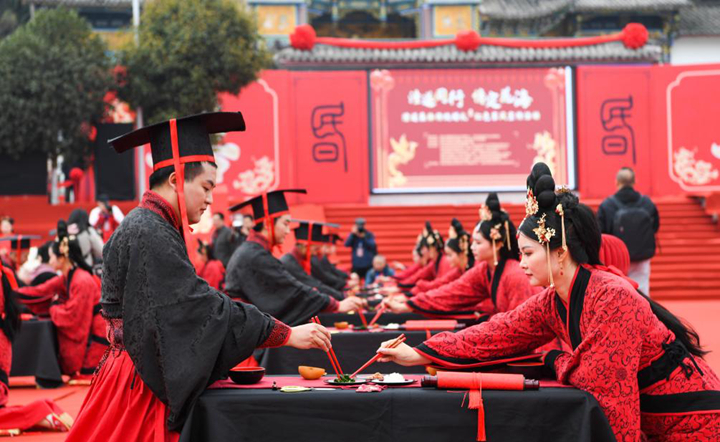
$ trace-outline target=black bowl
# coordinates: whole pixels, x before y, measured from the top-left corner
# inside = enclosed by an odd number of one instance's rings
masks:
[[[230,370],[229,375],[232,381],[238,384],[253,384],[257,383],[264,377],[265,373],[265,368],[261,367],[243,367],[239,368],[235,368]]]

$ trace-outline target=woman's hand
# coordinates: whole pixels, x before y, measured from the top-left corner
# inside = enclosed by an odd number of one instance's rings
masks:
[[[331,347],[331,336],[329,331],[323,326],[315,323],[311,323],[293,327],[292,326],[290,337],[285,345],[299,349],[320,349],[327,352]]]
[[[432,362],[430,360],[422,356],[409,346],[404,343],[395,348],[388,348],[388,345],[395,340],[389,340],[382,343],[381,348],[377,350],[377,353],[384,355],[379,360],[379,362],[394,362],[400,365],[405,366],[427,365]]]

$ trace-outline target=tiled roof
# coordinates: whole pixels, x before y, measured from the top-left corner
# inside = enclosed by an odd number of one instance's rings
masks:
[[[495,20],[519,20],[530,19],[560,13],[572,7],[574,0],[483,0],[480,5],[480,13],[490,17]]]
[[[696,6],[683,9],[680,14],[679,34],[686,36],[695,36],[720,35],[720,2],[715,2],[715,4],[703,3],[698,2]]]
[[[453,45],[432,48],[387,50],[343,48],[325,45],[317,45],[310,51],[297,50],[291,47],[280,50],[273,58],[280,68],[307,67],[358,68],[387,67],[399,66],[406,67],[432,67],[453,65],[453,67],[491,65],[568,64],[591,62],[658,62],[661,58],[662,50],[657,44],[649,44],[638,50],[626,49],[621,42],[606,43],[582,47],[540,49],[512,48],[484,45],[474,51],[467,52],[459,50]]]
[[[62,5],[70,7],[123,7],[132,8],[132,0],[23,0],[23,3],[28,4],[54,6],[58,6]],[[145,0],[140,0],[141,5]]]
[[[610,10],[614,11],[651,10],[658,11],[677,10],[693,4],[690,0],[575,0],[575,11],[579,12],[604,11]]]

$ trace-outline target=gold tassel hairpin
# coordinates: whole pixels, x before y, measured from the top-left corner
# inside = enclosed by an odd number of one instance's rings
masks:
[[[511,251],[511,242],[510,235],[509,222],[507,219],[504,223],[505,230],[506,236],[506,242],[508,251]]]
[[[564,210],[562,204],[558,204],[556,208],[556,213],[560,215],[561,219],[561,223],[562,247],[564,251],[568,251],[566,240],[566,232],[565,225]]]
[[[554,287],[554,281],[552,273],[552,268],[550,258],[550,249],[549,245],[551,240],[556,234],[556,230],[550,227],[546,227],[546,212],[541,217],[537,222],[537,227],[533,231],[536,235],[540,244],[545,244],[546,248],[546,252],[548,269],[548,275],[550,287]]]
[[[499,230],[502,228],[502,224],[497,224],[491,228],[490,233],[490,237],[492,241],[492,245],[494,261],[494,265],[497,266],[498,264],[498,258],[497,254],[496,241],[502,240],[502,236]]]

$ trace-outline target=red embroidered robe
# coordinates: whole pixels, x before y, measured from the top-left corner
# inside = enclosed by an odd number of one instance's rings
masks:
[[[423,280],[432,280],[436,278],[441,277],[451,270],[449,263],[446,257],[443,255],[438,262],[434,260],[425,265],[410,276],[406,278],[399,280],[399,284],[404,285],[413,285]]]
[[[57,329],[59,348],[59,358],[62,371],[66,374],[73,375],[79,371],[83,374],[92,374],[101,358],[108,344],[105,338],[106,324],[100,314],[100,305],[101,287],[99,279],[81,268],[75,268],[66,276],[62,275],[55,277],[40,285],[20,288],[18,292],[29,297],[44,298],[58,294],[60,299],[49,306],[49,315]]]
[[[714,440],[720,432],[720,381],[704,360],[690,357],[686,350],[675,341],[675,337],[653,313],[649,304],[627,280],[607,272],[581,267],[575,275],[568,305],[563,303],[551,287],[511,311],[495,315],[488,321],[456,333],[440,333],[415,349],[438,364],[468,360],[485,360],[525,353],[558,337],[574,350],[566,352],[550,351],[545,359],[547,366],[560,381],[591,393],[603,408],[618,441],[643,441],[643,433],[652,440],[679,441],[699,441]]]

